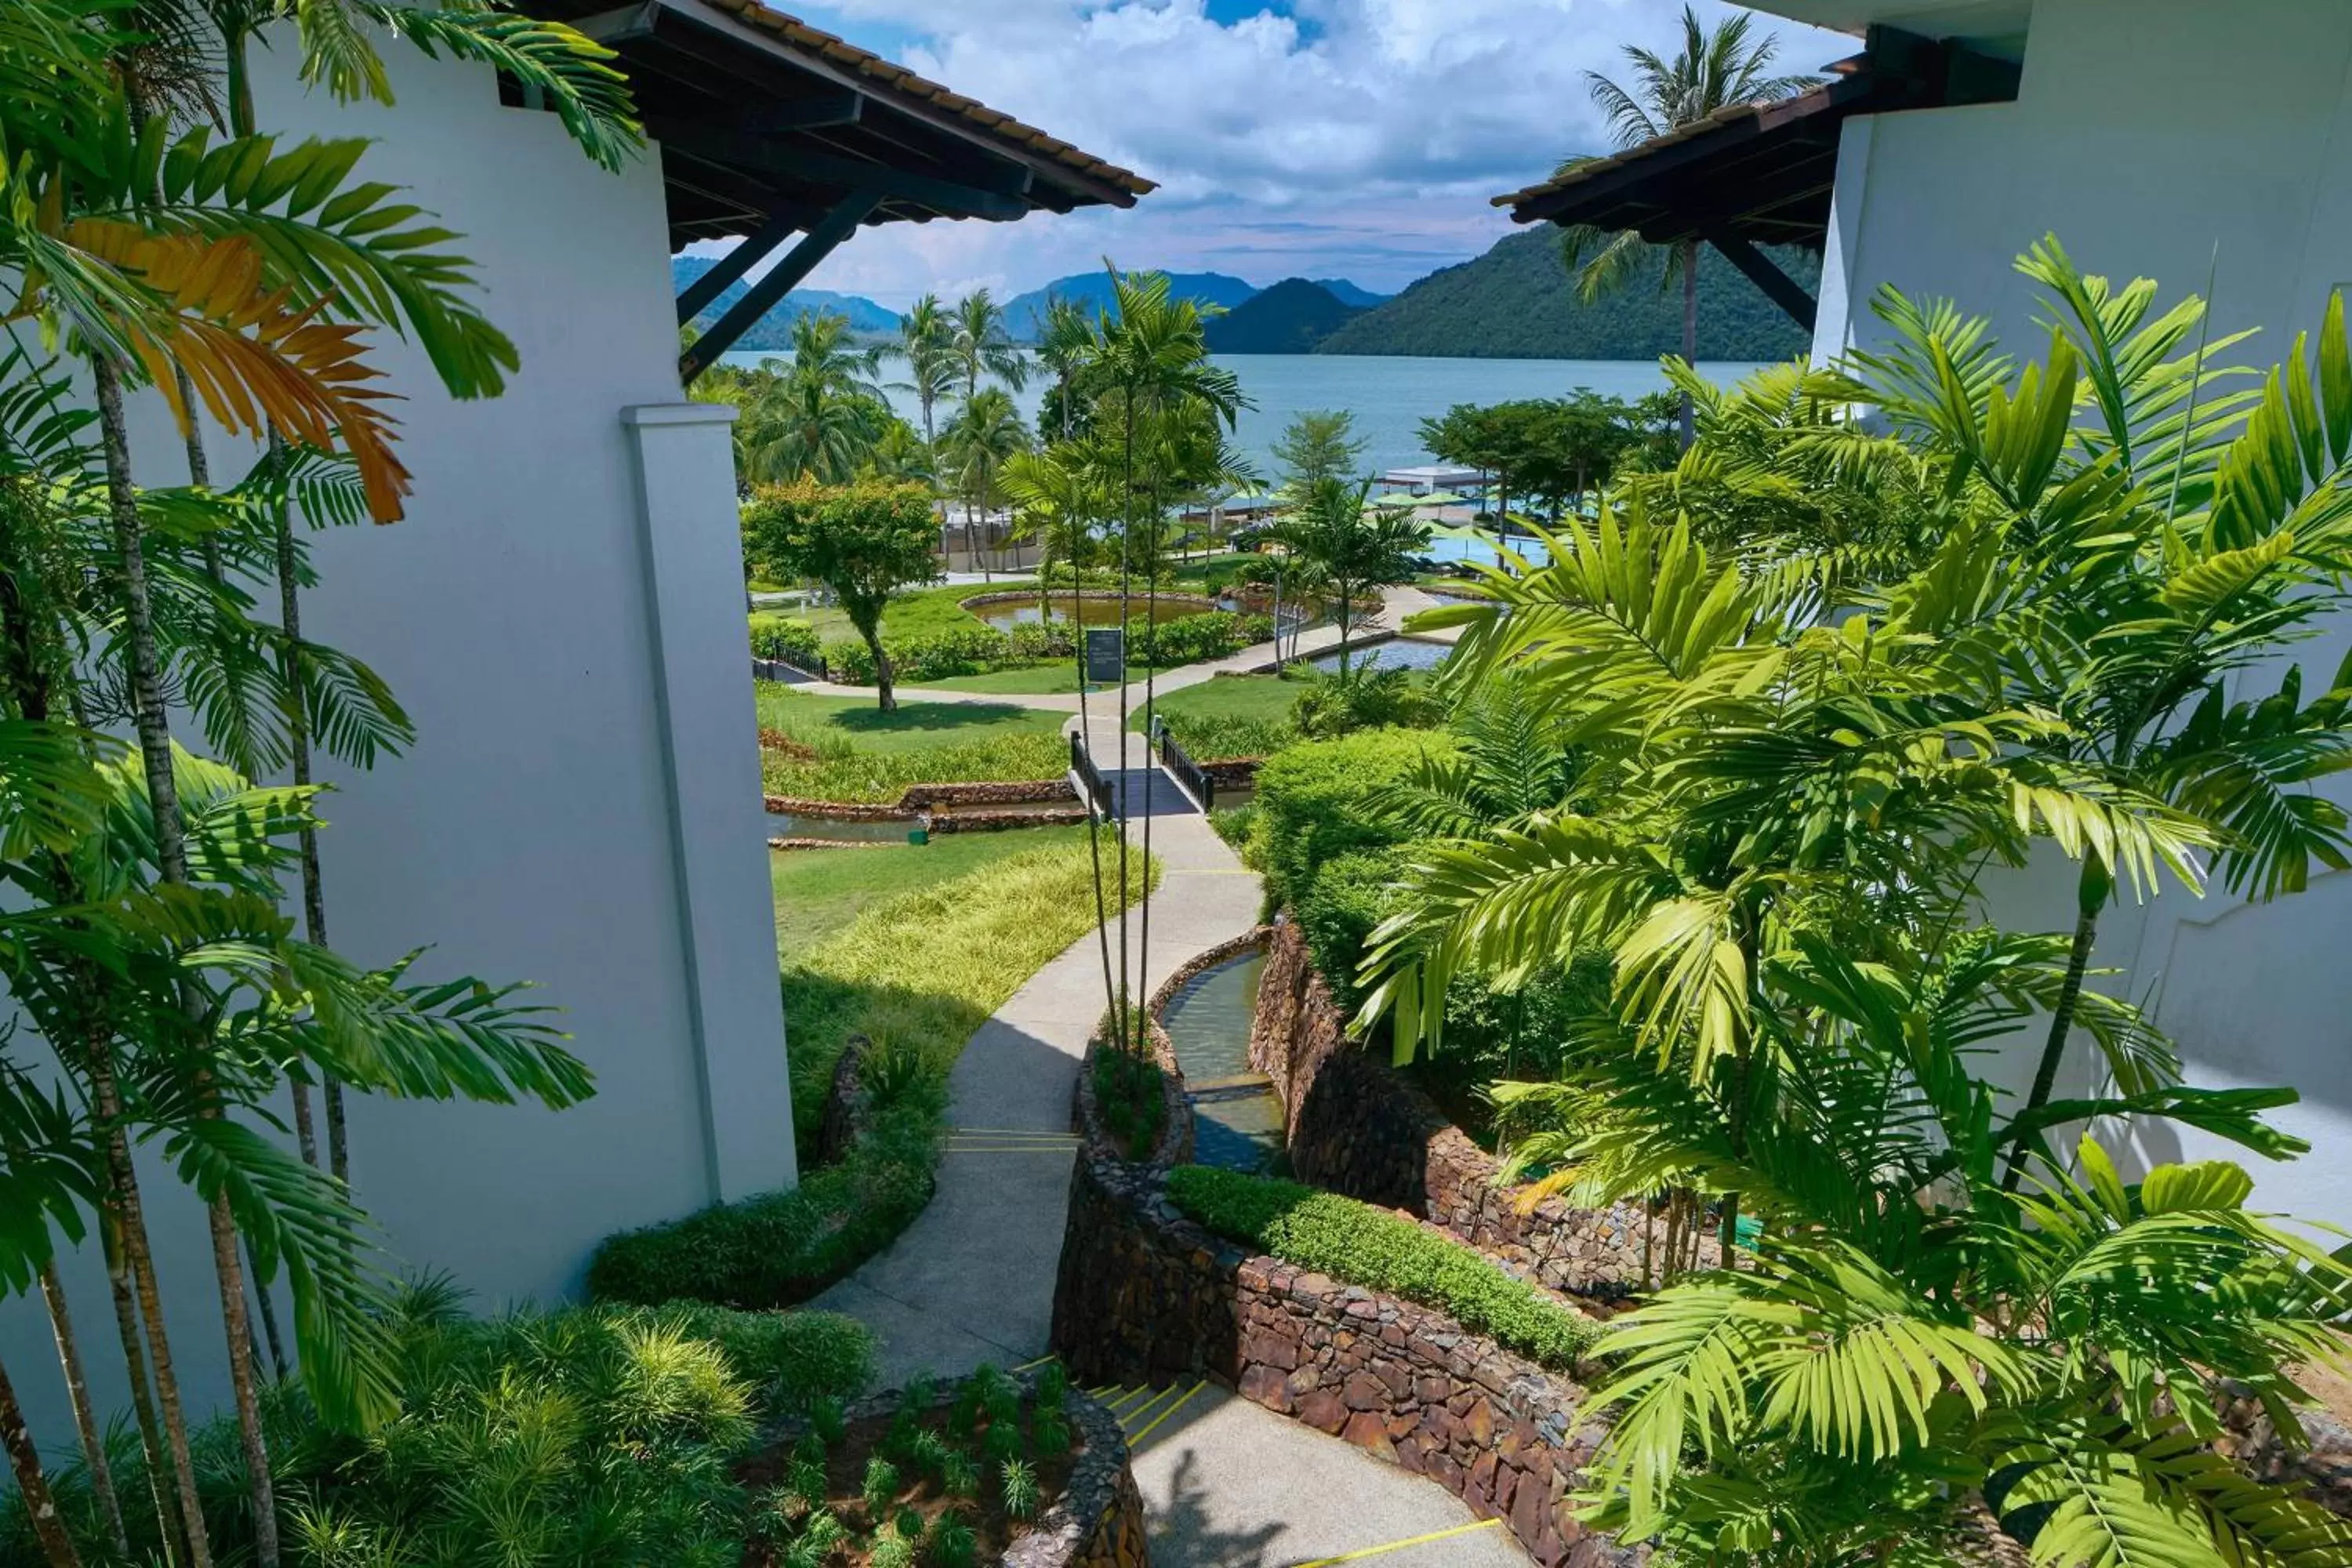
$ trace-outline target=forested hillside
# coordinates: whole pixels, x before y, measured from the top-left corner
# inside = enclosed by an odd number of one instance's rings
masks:
[[[1344,302],[1320,283],[1293,278],[1277,282],[1205,324],[1204,336],[1210,351],[1223,353],[1301,353],[1310,352],[1331,332],[1362,313],[1361,309]]]
[[[1681,349],[1681,293],[1663,294],[1653,277],[1589,306],[1579,303],[1560,258],[1558,229],[1549,226],[1507,237],[1478,259],[1433,273],[1325,337],[1315,353],[1345,354],[1581,359],[1649,359]],[[1699,298],[1699,358],[1708,360],[1766,361],[1793,357],[1808,351],[1811,336],[1710,248],[1703,252]],[[1819,260],[1808,251],[1775,251],[1775,259],[1811,292],[1818,287]]]

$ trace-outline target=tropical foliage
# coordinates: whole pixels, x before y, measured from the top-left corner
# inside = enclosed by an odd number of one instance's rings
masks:
[[[362,140],[280,142],[255,127],[246,58],[256,28],[289,19],[309,79],[344,97],[390,98],[374,37],[493,65],[552,107],[592,158],[616,167],[639,139],[606,52],[568,28],[469,6],[447,13],[377,4],[131,8],[104,0],[24,0],[0,21],[0,139],[10,152],[0,262],[16,279],[0,363],[0,877],[11,889],[0,968],[23,1021],[0,1061],[0,1289],[40,1289],[56,1330],[96,1520],[86,1541],[64,1520],[6,1379],[0,1376],[0,1430],[39,1551],[57,1568],[90,1552],[127,1561],[133,1533],[202,1568],[215,1556],[134,1157],[143,1152],[194,1192],[205,1215],[228,1352],[236,1458],[251,1561],[275,1568],[282,1548],[265,1398],[305,1400],[314,1426],[363,1431],[394,1413],[400,1372],[381,1266],[344,1181],[339,1100],[328,1098],[330,1169],[321,1169],[306,1091],[320,1084],[426,1099],[574,1102],[591,1089],[544,1013],[506,986],[356,965],[325,946],[310,750],[363,768],[407,743],[409,723],[383,683],[355,658],[302,637],[295,600],[313,574],[293,512],[319,524],[400,518],[409,486],[370,331],[411,338],[454,396],[495,395],[518,364],[514,348],[473,304],[474,268],[425,209],[370,176]],[[104,1256],[135,1425],[140,1487],[117,1484],[56,1252],[93,1236]],[[178,421],[194,484],[167,489],[139,485],[123,403],[151,384]],[[261,452],[243,479],[215,485],[198,417]],[[265,1392],[257,1342],[302,1384]],[[220,762],[195,757],[173,733],[173,704]],[[278,910],[300,872],[304,934]],[[295,1307],[291,1335],[281,1339],[273,1306],[281,1287]],[[296,1151],[265,1133],[292,1104]],[[253,616],[264,588],[277,589],[278,625]],[[136,734],[130,749],[94,726],[111,722]],[[291,765],[291,785],[249,782]]]
[[[751,560],[779,577],[818,581],[830,590],[871,654],[879,709],[887,713],[896,708],[890,661],[881,637],[882,615],[891,594],[900,587],[933,578],[939,529],[928,491],[918,486],[874,481],[830,488],[804,480],[797,485],[771,487],[756,493],[743,509],[743,529]]]
[[[2131,1180],[2116,1151],[2137,1125],[2166,1122],[2271,1161],[2305,1148],[2264,1120],[2293,1089],[2193,1087],[2153,1021],[2087,980],[2098,917],[2115,897],[2200,892],[2210,872],[2246,899],[2282,897],[2346,856],[2344,814],[2308,786],[2346,765],[2343,691],[2309,696],[2285,652],[2341,604],[2352,460],[2352,351],[2340,306],[2267,377],[2224,369],[2195,300],[2158,310],[2155,285],[2084,276],[2052,240],[2021,259],[2053,326],[2043,362],[2020,366],[1957,308],[1883,297],[1887,342],[1825,372],[1775,371],[1727,395],[1691,385],[1698,437],[1679,466],[1607,496],[1594,522],[1546,535],[1551,565],[1486,575],[1487,601],[1431,613],[1464,631],[1444,684],[1489,714],[1481,744],[1399,784],[1390,806],[1437,839],[1419,845],[1365,965],[1366,1018],[1393,1013],[1400,1050],[1445,1047],[1449,985],[1466,975],[1512,982],[1555,964],[1605,964],[1607,994],[1569,1026],[1556,1079],[1498,1088],[1542,1186],[1592,1203],[1683,1190],[1714,1214],[1722,1268],[1703,1258],[1601,1337],[1612,1426],[1585,1501],[1595,1522],[1709,1562],[1976,1561],[1983,1509],[2043,1564],[2346,1560],[2352,1532],[2302,1496],[2250,1480],[2216,1449],[2218,1388],[2250,1390],[2292,1437],[2300,1368],[2336,1361],[2347,1269],[2305,1231],[2250,1208],[2252,1179],[2227,1160],[2156,1165]],[[2078,863],[2081,915],[2073,931],[2009,931],[1989,921],[1987,889],[2037,853]],[[2028,1028],[2045,1033],[2030,1085],[2001,1082],[1990,1055]]]

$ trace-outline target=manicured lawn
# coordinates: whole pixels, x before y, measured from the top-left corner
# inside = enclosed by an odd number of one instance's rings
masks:
[[[1045,664],[988,671],[978,674],[928,680],[919,683],[927,688],[989,693],[1028,695],[1074,693],[1078,689],[1075,659],[1065,659]],[[1139,684],[1148,673],[1143,666],[1129,667],[1128,679]]]
[[[789,967],[811,949],[840,931],[869,907],[899,895],[918,891],[1027,852],[1086,843],[1083,827],[1046,827],[1002,832],[943,835],[924,847],[896,845],[885,847],[771,852],[779,957]]]
[[[1206,681],[1163,694],[1155,706],[1188,752],[1200,759],[1266,754],[1297,737],[1289,715],[1303,684],[1298,681],[1271,675],[1219,675]],[[1129,727],[1140,731],[1145,725],[1139,710]]]
[[[1034,590],[1032,585],[1018,580],[1007,582],[998,588],[961,584],[906,590],[893,596],[884,613],[883,632],[886,637],[909,637],[971,628],[982,623],[961,606],[962,600],[991,592]],[[845,613],[830,605],[797,613],[816,629],[821,639],[830,641],[857,636]]]
[[[778,730],[821,750],[832,742],[845,742],[863,752],[888,754],[924,751],[1019,733],[1058,734],[1067,715],[1007,704],[904,702],[893,712],[884,713],[871,698],[845,698],[805,693],[783,683],[754,682],[759,722],[762,728]]]
[[[917,874],[913,883],[890,897],[877,893],[858,912],[788,961],[782,973],[797,1121],[803,1132],[813,1130],[833,1066],[850,1034],[863,1034],[889,1048],[919,1054],[926,1076],[940,1084],[972,1031],[1040,967],[1089,931],[1096,918],[1093,870],[1083,828],[1063,828],[971,836],[1013,842],[961,850],[971,861],[959,876],[947,841],[923,848],[793,852],[824,864],[814,872],[788,871],[794,880],[826,869],[851,880]],[[902,864],[863,869],[855,862],[894,860]]]

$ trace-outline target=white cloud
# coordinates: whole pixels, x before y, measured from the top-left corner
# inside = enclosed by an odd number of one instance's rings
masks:
[[[1587,68],[1615,69],[1624,43],[1671,47],[1679,0],[1304,0],[1231,19],[1223,0],[1213,17],[1203,0],[840,0],[804,16],[1162,184],[1134,211],[1033,217],[1016,225],[937,224],[866,232],[831,258],[810,282],[900,303],[929,288],[947,294],[980,282],[1012,292],[1093,264],[1108,249],[1124,265],[1234,271],[1262,284],[1286,275],[1349,276],[1372,288],[1395,289],[1441,264],[1474,256],[1510,226],[1486,198],[1542,176],[1564,153],[1602,148],[1607,134],[1585,89]],[[1762,19],[1782,40],[1782,66],[1807,69],[1853,48],[1853,39]],[[1717,0],[1697,0],[1707,19],[1731,9]]]

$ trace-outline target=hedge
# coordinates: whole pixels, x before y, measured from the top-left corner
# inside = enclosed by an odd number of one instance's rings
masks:
[[[1009,633],[981,625],[911,637],[886,637],[884,645],[897,680],[911,683],[976,674],[995,668],[1073,658],[1076,649],[1066,622],[1017,623]],[[1167,668],[1224,657],[1273,636],[1270,616],[1212,611],[1165,621],[1148,641],[1146,622],[1139,616],[1129,622],[1128,641],[1130,662]],[[841,638],[823,646],[823,662],[833,679],[852,684],[871,684],[875,675],[871,653],[861,638]]]
[[[1294,1183],[1202,1166],[1184,1166],[1171,1172],[1167,1192],[1179,1209],[1213,1232],[1297,1266],[1434,1309],[1552,1369],[1572,1373],[1601,1331],[1600,1325],[1507,1272],[1471,1248],[1388,1210]]]
[[[1312,881],[1294,901],[1292,911],[1317,968],[1342,1011],[1352,1015],[1362,1000],[1356,976],[1370,934],[1389,914],[1403,876],[1405,858],[1400,846],[1354,850],[1334,857],[1320,867]]]
[[[752,613],[749,618],[751,646],[753,656],[763,659],[781,660],[813,673],[823,670],[822,643],[816,629],[806,621],[769,613]]]
[[[597,1301],[655,1305],[687,1300],[746,1310],[786,1307],[814,1297],[903,1230],[929,1200],[934,1129],[919,1110],[879,1123],[837,1164],[806,1173],[798,1187],[707,1208],[684,1218],[609,1237],[596,1248],[586,1276],[589,1293]]]
[[[1417,769],[1424,758],[1451,753],[1455,742],[1440,731],[1376,730],[1288,747],[1265,760],[1255,777],[1259,840],[1266,865],[1268,896],[1275,906],[1297,906],[1325,862],[1352,850],[1379,848],[1401,843],[1411,836],[1373,808],[1374,798]]]

